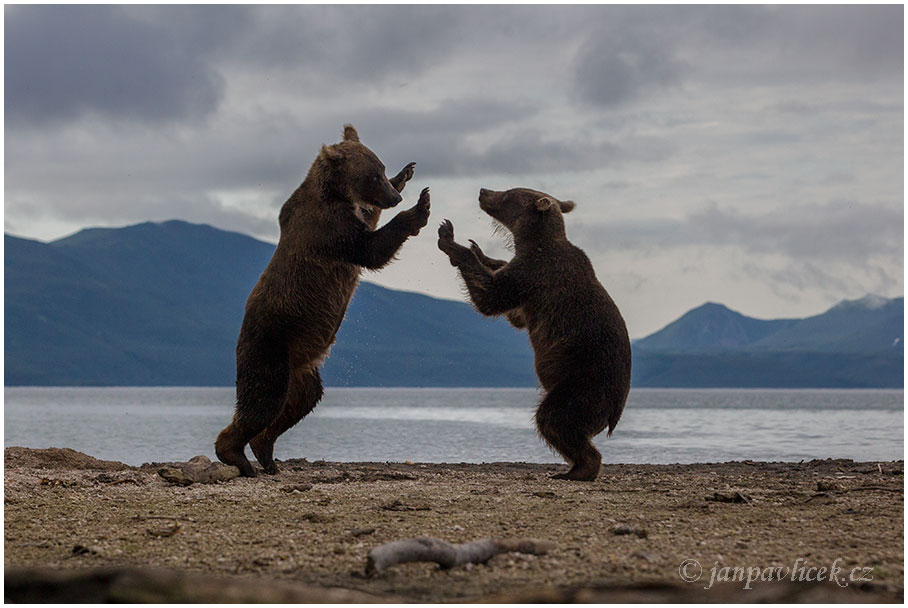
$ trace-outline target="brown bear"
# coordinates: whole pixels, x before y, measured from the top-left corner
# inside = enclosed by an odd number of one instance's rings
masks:
[[[280,238],[271,260],[248,297],[237,346],[236,410],[232,421],[218,436],[215,445],[217,457],[224,463],[237,466],[245,477],[257,474],[243,452],[247,442],[266,473],[277,473],[272,451],[277,438],[312,411],[322,396],[323,388],[318,369],[334,341],[363,268],[380,269],[391,261],[407,238],[416,235],[428,222],[430,203],[428,188],[423,190],[415,207],[401,212],[380,229],[376,228],[382,210],[396,206],[402,199],[400,192],[413,175],[414,162],[409,164],[392,179],[386,178],[384,165],[374,153],[361,143],[353,125],[345,125],[343,142],[322,148],[303,182],[284,204],[279,214]]]
[[[618,309],[596,277],[592,264],[583,251],[567,241],[563,215],[575,208],[572,201],[560,201],[542,192],[520,188],[506,191],[480,190],[479,207],[512,233],[516,252],[511,262],[487,258],[474,241],[469,249],[455,242],[453,226],[447,219],[439,229],[438,246],[460,272],[474,306],[485,316],[505,315],[515,327],[527,329],[535,354],[535,369],[545,394],[535,413],[537,430],[548,445],[564,457],[572,468],[554,478],[593,481],[600,471],[601,455],[590,439],[607,428],[610,436],[623,412],[631,381],[631,349],[625,323]]]

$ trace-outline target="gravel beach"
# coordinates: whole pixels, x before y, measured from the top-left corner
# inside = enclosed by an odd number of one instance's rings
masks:
[[[792,601],[845,598],[851,601],[901,601],[904,577],[903,504],[903,463],[830,460],[790,463],[741,462],[687,465],[605,465],[597,481],[588,484],[549,479],[561,466],[512,463],[468,464],[335,463],[291,460],[280,463],[280,475],[179,486],[160,477],[161,462],[135,467],[95,459],[70,449],[5,449],[5,560],[8,598],[11,573],[27,573],[31,567],[63,571],[87,568],[150,568],[248,582],[248,587],[292,584],[357,591],[375,599],[434,602],[540,598],[532,593],[571,593],[559,599],[607,601],[640,592],[636,599],[756,600],[798,583],[812,594],[783,596]],[[363,575],[367,553],[381,543],[424,536],[460,543],[488,537],[550,541],[555,547],[545,555],[501,554],[484,563],[443,570],[431,563],[400,564],[370,578]],[[793,569],[784,581],[764,580],[747,590],[744,582],[727,580],[733,568],[759,568],[762,575],[775,566]],[[840,568],[836,580],[802,581],[822,568]]]

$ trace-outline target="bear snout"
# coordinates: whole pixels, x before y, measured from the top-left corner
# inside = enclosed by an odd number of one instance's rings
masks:
[[[401,194],[392,188],[378,201],[376,201],[375,205],[383,209],[393,208],[403,200],[403,198]]]
[[[497,210],[500,205],[500,197],[498,196],[498,192],[484,188],[481,188],[478,200],[480,209],[491,215],[491,214]]]
[[[479,192],[479,196],[478,198],[481,208],[485,209],[489,205],[492,203],[493,196],[495,192],[491,190],[485,188],[481,188]]]

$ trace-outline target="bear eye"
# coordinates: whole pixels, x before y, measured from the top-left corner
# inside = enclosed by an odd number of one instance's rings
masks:
[[[376,175],[377,176],[373,176],[372,181],[375,182],[379,181],[379,177]]]

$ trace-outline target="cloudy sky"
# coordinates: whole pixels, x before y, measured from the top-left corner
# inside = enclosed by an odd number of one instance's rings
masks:
[[[393,174],[408,161],[417,161],[417,174],[405,193],[405,205],[412,204],[422,186],[433,188],[431,226],[405,246],[398,262],[365,278],[383,285],[450,298],[462,297],[453,269],[435,248],[435,226],[445,216],[454,222],[457,238],[473,237],[492,255],[508,255],[476,204],[478,188],[532,187],[579,204],[567,220],[569,237],[589,253],[600,279],[624,312],[632,337],[642,337],[705,301],[721,302],[745,314],[763,318],[805,316],[870,292],[892,297],[903,293],[903,7],[899,6],[668,7],[394,6],[217,7],[7,6],[5,12],[5,231],[48,241],[89,226],[115,226],[176,218],[209,224],[277,242],[277,210],[303,178],[321,144],[339,141],[343,123],[351,121]]]

